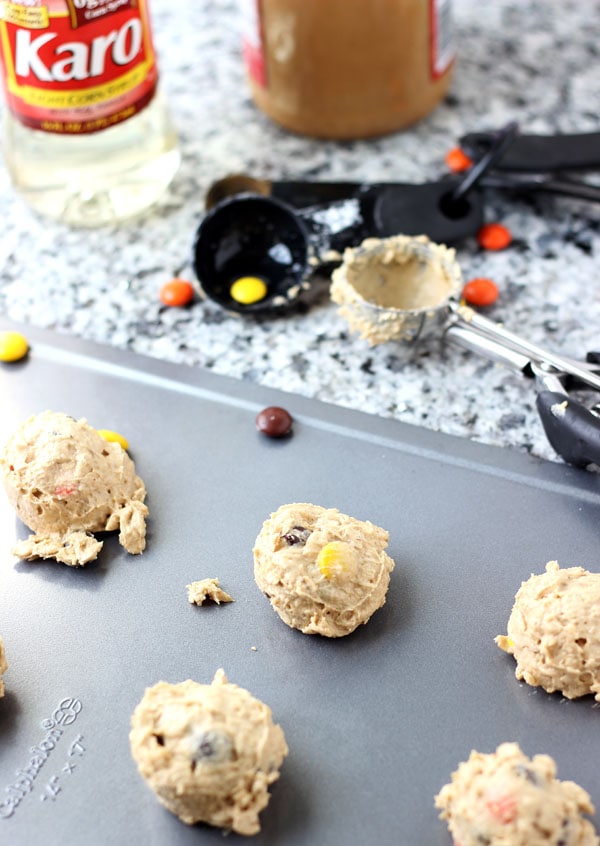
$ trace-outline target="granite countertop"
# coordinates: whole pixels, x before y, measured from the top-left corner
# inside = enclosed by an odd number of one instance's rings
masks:
[[[292,135],[272,124],[251,102],[241,62],[236,0],[178,0],[176,14],[168,0],[152,0],[151,7],[163,85],[180,138],[183,163],[170,193],[155,211],[132,223],[93,231],[76,230],[36,218],[13,192],[4,168],[0,168],[0,211],[4,227],[0,243],[0,311],[11,319],[292,392],[489,444],[515,448],[544,459],[559,460],[547,442],[535,410],[535,385],[518,373],[436,340],[422,344],[410,362],[395,342],[372,348],[349,333],[348,327],[325,295],[306,311],[274,319],[239,318],[200,298],[183,310],[161,306],[157,291],[174,275],[195,279],[190,263],[192,238],[203,213],[203,198],[211,181],[237,170],[272,179],[295,178],[420,182],[445,174],[444,155],[464,132],[500,127],[515,119],[524,133],[591,132],[599,129],[600,93],[599,81],[600,0],[498,0],[484,9],[478,0],[454,0],[458,57],[451,93],[435,112],[410,130],[380,139],[356,142],[321,142]],[[489,194],[486,218],[507,224],[515,237],[511,247],[499,252],[484,252],[473,239],[459,246],[458,257],[465,279],[483,275],[495,279],[502,294],[486,314],[534,342],[575,358],[600,347],[600,205],[542,195],[526,200]]]

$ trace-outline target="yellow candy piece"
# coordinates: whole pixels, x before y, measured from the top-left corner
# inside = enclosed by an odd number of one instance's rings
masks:
[[[258,277],[250,276],[245,276],[237,279],[232,285],[230,289],[230,295],[232,299],[241,304],[248,305],[258,302],[264,299],[267,293],[267,286],[263,280]]]
[[[15,362],[25,357],[29,350],[29,345],[24,336],[19,333],[12,331],[0,332],[0,361],[5,362]]]
[[[102,429],[98,429],[97,432],[102,438],[108,442],[115,442],[119,444],[124,450],[127,450],[129,446],[128,440],[124,437],[118,433],[110,430]]]
[[[327,579],[340,575],[346,571],[349,565],[348,554],[348,545],[340,541],[332,541],[324,546],[319,553],[317,560],[317,564],[323,576]]]

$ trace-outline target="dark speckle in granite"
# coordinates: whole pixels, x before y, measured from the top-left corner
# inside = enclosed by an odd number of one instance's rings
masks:
[[[302,354],[296,354],[292,356],[290,363],[291,368],[301,377],[306,377],[307,374],[310,368],[310,364]]]
[[[361,371],[367,374],[374,375],[373,364],[373,359],[369,357],[362,362],[360,366]]]
[[[515,413],[502,414],[498,422],[500,430],[504,431],[521,427],[525,424],[526,420],[525,414]]]

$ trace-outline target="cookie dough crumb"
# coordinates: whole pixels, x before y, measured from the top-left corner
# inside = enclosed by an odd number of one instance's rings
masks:
[[[217,578],[209,578],[193,582],[187,586],[188,596],[188,601],[201,607],[208,599],[216,604],[234,602],[233,598],[219,587],[219,582]]]
[[[270,601],[274,609],[286,624],[307,634],[318,634],[330,637],[344,637],[369,620],[373,613],[384,604],[394,562],[385,552],[389,537],[387,531],[367,521],[360,521],[333,508],[326,508],[308,503],[295,503],[281,506],[263,525],[254,546],[254,573],[257,584]]]
[[[259,814],[269,803],[269,786],[279,778],[279,771],[288,749],[282,728],[273,722],[270,709],[246,690],[228,681],[221,668],[209,686],[189,680],[176,684],[161,682],[146,690],[132,717],[130,739],[132,754],[141,775],[165,807],[188,825],[203,822],[245,835],[254,835],[260,831]]]
[[[532,576],[522,584],[516,596],[507,627],[507,635],[496,636],[495,641],[502,650],[514,656],[517,662],[515,676],[533,686],[540,686],[549,693],[560,691],[568,700],[593,693],[600,702],[600,573],[592,573],[581,567],[561,568],[557,561],[547,562],[545,573]]]
[[[103,544],[93,537],[94,533],[119,530],[119,542],[130,554],[139,554],[145,549],[147,507],[144,503],[146,492],[143,481],[136,475],[134,463],[119,443],[106,441],[83,419],[77,420],[65,414],[47,411],[27,419],[15,432],[0,455],[0,472],[9,500],[20,518],[35,534],[15,545],[12,551],[19,558],[29,560],[51,558],[71,566],[82,566],[96,558]]]
[[[5,652],[2,638],[0,638],[0,698],[4,696],[4,686],[2,678],[3,673],[8,669],[8,665],[6,661]]]
[[[594,813],[594,808],[587,792],[573,781],[557,781],[555,761],[549,755],[535,755],[531,760],[525,756],[517,743],[503,743],[491,755],[472,751],[468,761],[461,763],[451,777],[451,783],[445,785],[435,799],[435,806],[441,810],[440,818],[446,820],[455,843],[461,846],[554,846],[567,843],[571,846],[598,846],[600,842],[590,821],[581,815]]]

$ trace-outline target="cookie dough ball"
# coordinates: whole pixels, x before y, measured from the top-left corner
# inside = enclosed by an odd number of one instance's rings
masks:
[[[495,640],[499,647],[517,659],[516,677],[533,686],[540,686],[550,693],[558,691],[570,699],[593,693],[600,702],[600,573],[591,573],[580,567],[561,569],[555,560],[546,564],[546,573],[533,576],[522,584],[517,594],[507,627],[507,636],[498,636]]]
[[[269,802],[268,787],[279,778],[279,770],[288,750],[281,727],[273,723],[271,710],[247,691],[228,681],[222,669],[218,670],[211,685],[200,684],[190,680],[177,684],[161,682],[148,689],[132,715],[131,751],[140,773],[165,807],[187,824],[203,822],[235,831],[244,835],[254,835],[260,830],[259,814]]]
[[[6,661],[5,653],[2,638],[0,638],[0,698],[4,696],[4,687],[2,677],[3,673],[8,669],[8,665]]]
[[[120,529],[119,542],[131,554],[141,553],[145,547],[145,519],[148,511],[144,501],[146,494],[144,483],[136,474],[134,463],[119,443],[106,441],[84,419],[76,420],[65,414],[46,411],[25,421],[10,439],[0,457],[0,471],[8,497],[21,520],[35,533],[12,549],[13,554],[23,559],[51,558],[71,566],[82,565],[96,558],[103,545],[91,533]]]
[[[284,622],[304,633],[336,637],[347,635],[369,620],[373,613],[384,604],[394,562],[385,552],[389,538],[388,532],[369,522],[360,521],[332,508],[328,509],[308,503],[295,503],[281,506],[263,525],[254,548],[254,572],[256,582]]]
[[[456,845],[465,846],[585,846],[598,846],[600,842],[590,821],[581,815],[595,813],[588,792],[574,782],[556,780],[556,762],[548,755],[535,755],[531,760],[524,755],[517,743],[502,743],[492,755],[473,751],[467,761],[460,764],[452,776],[450,784],[445,785],[435,799],[435,806],[441,810],[440,817],[445,820]]]

